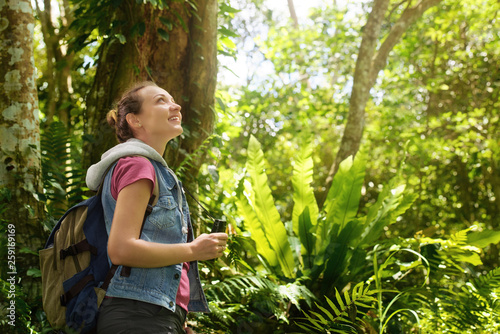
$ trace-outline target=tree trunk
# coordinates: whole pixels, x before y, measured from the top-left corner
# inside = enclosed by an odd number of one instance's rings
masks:
[[[84,145],[84,168],[98,161],[103,152],[117,143],[113,132],[106,122],[105,116],[121,93],[133,82],[151,80],[169,92],[182,107],[184,134],[169,144],[165,155],[168,163],[175,168],[189,155],[196,151],[213,130],[215,92],[217,68],[217,1],[200,2],[195,10],[188,2],[170,2],[169,9],[161,10],[149,4],[138,4],[132,0],[128,0],[115,10],[115,18],[129,22],[128,30],[123,33],[126,38],[126,43],[122,44],[116,38],[108,38],[101,46],[97,71],[93,86],[87,98],[86,133],[91,140]],[[181,176],[187,188],[195,191],[194,181],[197,177],[201,162],[200,158],[190,161],[188,171]],[[145,22],[144,35],[133,38],[131,28],[139,22]],[[160,17],[173,23],[171,27],[165,26],[159,19]]]
[[[399,18],[393,25],[377,51],[376,47],[381,37],[381,28],[388,11],[390,0],[374,0],[371,12],[366,23],[356,63],[347,121],[339,149],[326,181],[325,191],[321,200],[321,206],[325,200],[334,176],[338,170],[339,164],[349,156],[356,154],[359,149],[364,129],[365,109],[370,97],[370,91],[376,81],[378,74],[385,66],[390,52],[399,41],[406,30],[428,9],[440,3],[442,0],[421,0],[413,7],[408,6]]]
[[[0,152],[0,194],[3,220],[14,226],[15,234],[15,268],[2,268],[2,279],[9,272],[17,272],[16,283],[19,278],[29,295],[36,296],[40,293],[38,283],[25,274],[28,269],[38,267],[38,257],[28,252],[20,252],[24,247],[36,253],[44,244],[42,225],[43,208],[36,195],[42,190],[39,124],[39,115],[33,49],[33,40],[34,18],[30,1],[7,1],[0,5],[0,77],[4,80],[0,82]]]
[[[72,105],[70,94],[71,86],[70,87],[71,77],[70,73],[74,60],[74,53],[67,54],[66,50],[63,50],[66,46],[62,39],[68,38],[67,34],[69,25],[73,22],[71,11],[68,3],[61,4],[56,2],[59,6],[60,12],[60,16],[59,21],[61,25],[57,33],[54,24],[54,20],[51,16],[52,8],[52,4],[51,0],[43,0],[43,11],[38,1],[35,1],[37,14],[39,18],[46,52],[46,59],[47,63],[46,67],[42,70],[43,76],[47,83],[47,99],[45,111],[47,123],[52,122],[55,115],[66,126],[69,133],[71,126],[70,104]]]

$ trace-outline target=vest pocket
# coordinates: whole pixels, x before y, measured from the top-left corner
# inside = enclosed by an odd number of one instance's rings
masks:
[[[171,195],[167,195],[165,196],[161,196],[158,201],[149,217],[148,217],[152,224],[161,229],[167,228],[175,225],[178,210],[176,209],[178,206],[173,196]]]

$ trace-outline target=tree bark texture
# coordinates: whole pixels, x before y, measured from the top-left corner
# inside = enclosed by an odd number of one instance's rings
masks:
[[[5,211],[2,214],[2,220],[15,226],[15,234],[16,266],[18,275],[22,275],[22,284],[27,288],[26,292],[38,294],[38,284],[25,275],[28,269],[38,267],[38,257],[20,250],[25,247],[36,253],[43,245],[44,241],[42,227],[43,208],[37,197],[37,193],[41,193],[41,167],[38,102],[37,95],[33,49],[34,16],[30,1],[24,0],[8,0],[0,3],[0,151],[0,193],[1,205]],[[6,273],[2,267],[2,276]]]
[[[385,66],[390,52],[399,41],[406,30],[428,9],[440,3],[443,0],[426,0],[418,1],[416,5],[407,7],[385,37],[378,50],[376,49],[381,37],[381,29],[390,4],[390,0],[374,0],[371,12],[365,25],[361,43],[356,63],[347,121],[339,149],[326,181],[326,189],[328,190],[341,162],[349,156],[356,154],[359,149],[364,129],[365,115],[365,109],[370,97],[370,91],[376,81],[378,74]],[[326,199],[326,190],[322,202]]]

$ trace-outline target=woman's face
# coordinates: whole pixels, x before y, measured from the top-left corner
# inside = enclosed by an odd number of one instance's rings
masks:
[[[140,114],[136,115],[137,118],[148,136],[165,136],[168,141],[182,134],[183,129],[181,125],[182,118],[180,105],[176,104],[172,96],[162,88],[154,86],[147,86],[139,91],[139,93],[143,99],[143,101]]]

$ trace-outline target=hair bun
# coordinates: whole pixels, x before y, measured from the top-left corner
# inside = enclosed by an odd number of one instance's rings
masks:
[[[117,112],[114,108],[113,110],[111,110],[107,113],[106,117],[108,124],[112,127],[116,127],[117,121]]]

